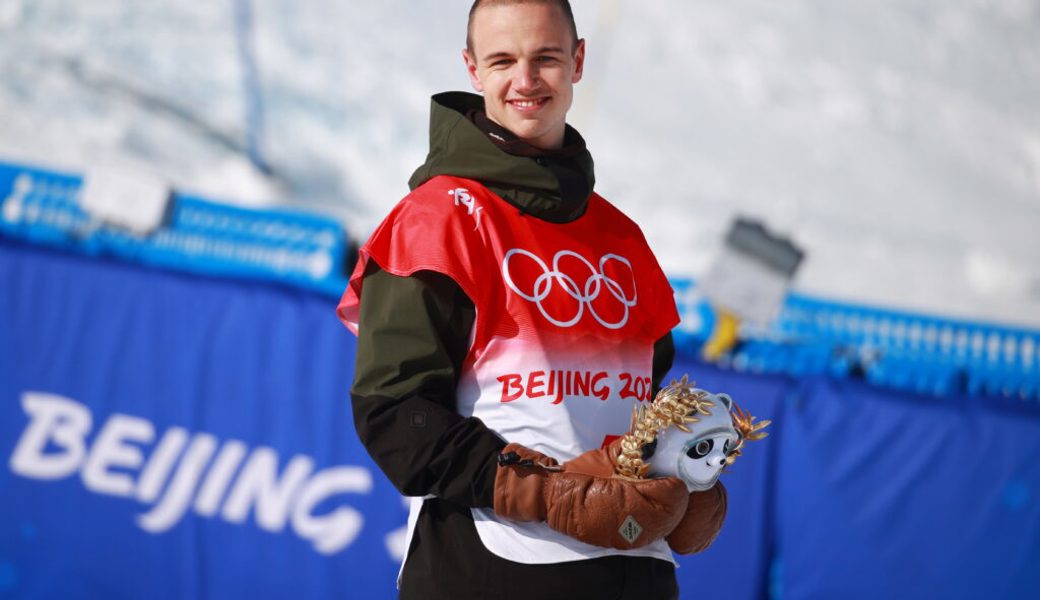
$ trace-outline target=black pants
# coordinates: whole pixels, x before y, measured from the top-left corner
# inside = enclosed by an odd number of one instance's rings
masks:
[[[401,581],[400,600],[637,600],[677,600],[678,591],[673,565],[666,561],[646,557],[612,556],[572,562],[532,565],[513,562],[494,555],[483,546],[476,531],[469,509],[434,499],[425,502],[414,533]]]

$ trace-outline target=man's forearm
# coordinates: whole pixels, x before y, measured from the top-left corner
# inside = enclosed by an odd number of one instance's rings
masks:
[[[497,454],[506,444],[477,418],[466,418],[445,409],[436,402],[416,394],[397,399],[378,396],[352,396],[355,425],[361,441],[380,468],[403,495],[412,496],[434,495],[457,504],[475,507],[490,507],[492,503]]]
[[[391,482],[405,495],[420,496],[431,494],[464,506],[488,507],[492,506],[496,456],[505,443],[478,419],[461,417],[456,411],[456,387],[475,314],[472,303],[449,277],[429,272],[421,272],[406,278],[386,273],[375,266],[365,276],[362,294],[357,361],[352,397],[355,426],[362,443]]]

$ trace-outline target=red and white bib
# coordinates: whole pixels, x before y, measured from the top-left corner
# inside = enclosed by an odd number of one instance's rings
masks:
[[[357,332],[362,277],[369,259],[391,274],[406,276],[425,269],[442,273],[457,282],[477,308],[472,342],[462,369],[457,396],[458,411],[464,416],[476,416],[508,442],[516,442],[564,461],[602,445],[627,430],[634,404],[650,400],[653,344],[679,322],[671,288],[637,226],[609,203],[594,193],[584,215],[571,223],[554,224],[524,214],[473,180],[442,176],[429,180],[399,203],[360,250],[360,259],[337,311],[350,330]],[[483,543],[496,555],[521,563],[551,563],[595,557],[622,552],[588,545],[551,530],[545,523],[517,523],[499,518],[490,510],[474,509],[474,520]],[[673,560],[665,542],[660,542],[627,553]],[[414,502],[410,522],[414,523],[421,502]]]

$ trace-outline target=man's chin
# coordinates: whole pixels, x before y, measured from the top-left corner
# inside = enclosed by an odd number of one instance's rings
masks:
[[[513,127],[508,127],[512,133],[522,140],[536,147],[546,148],[546,140],[551,137],[551,132],[540,122],[535,122],[532,120],[525,120],[515,124]]]

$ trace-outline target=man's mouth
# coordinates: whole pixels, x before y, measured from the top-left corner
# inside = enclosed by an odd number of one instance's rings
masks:
[[[545,104],[549,101],[549,97],[541,97],[543,98],[527,99],[520,99],[508,100],[507,103],[514,108],[523,111],[536,110]]]

